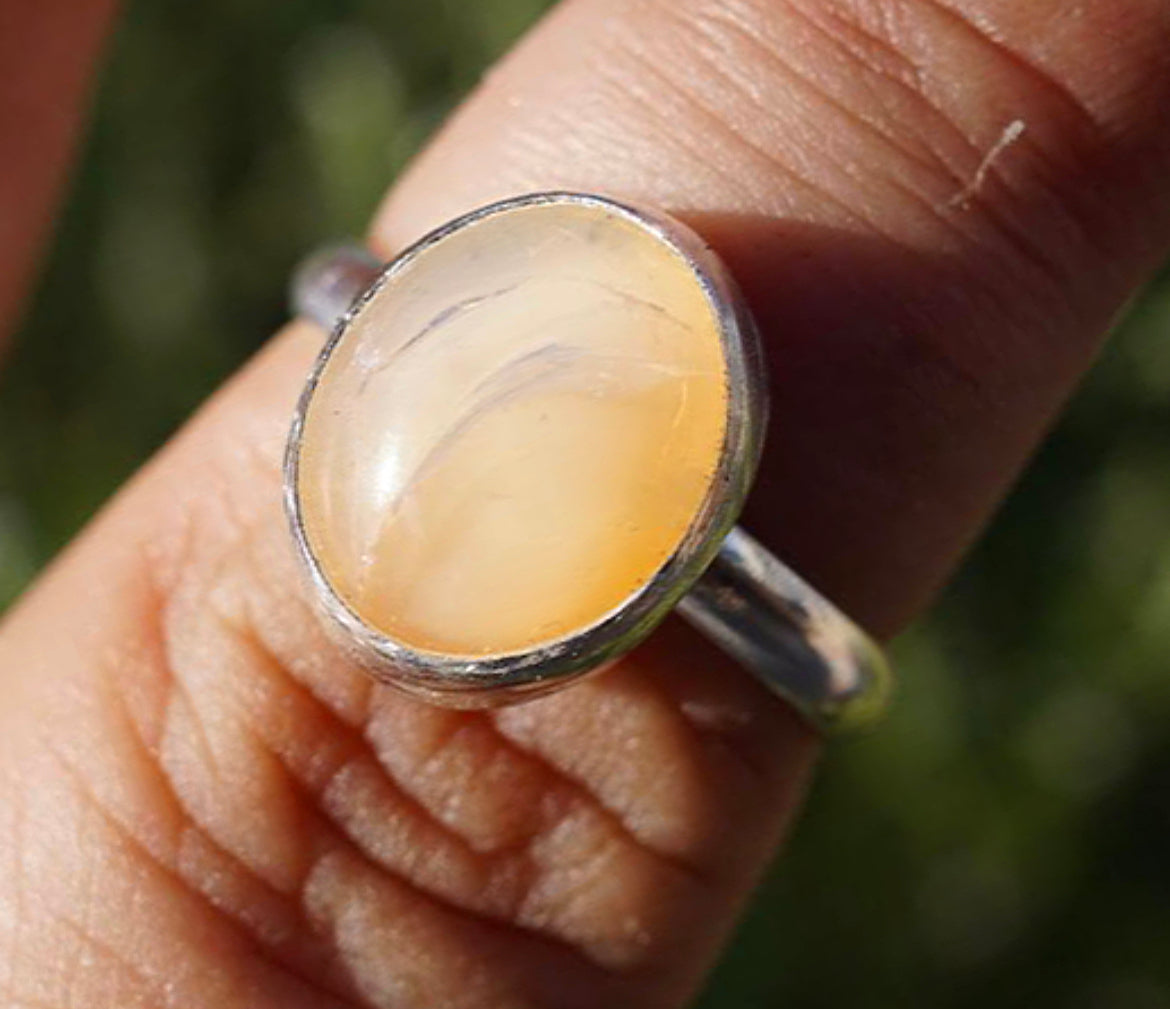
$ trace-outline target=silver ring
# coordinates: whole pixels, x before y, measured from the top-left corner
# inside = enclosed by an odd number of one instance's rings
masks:
[[[754,476],[767,415],[764,376],[754,323],[729,274],[714,252],[689,228],[664,214],[638,209],[596,195],[560,192],[532,194],[488,205],[441,226],[386,265],[362,249],[342,245],[307,258],[290,287],[293,310],[331,332],[309,376],[294,417],[284,467],[285,502],[297,551],[319,605],[336,637],[376,679],[437,703],[473,708],[510,702],[549,692],[610,663],[642,641],[673,608],[789,704],[819,733],[834,734],[873,723],[887,706],[893,677],[880,648],[851,620],[735,524]],[[401,303],[453,280],[443,273],[474,231],[491,235],[520,222],[528,238],[579,218],[589,226],[630,228],[681,261],[712,315],[725,368],[726,416],[715,471],[688,527],[666,559],[618,604],[579,628],[503,652],[474,653],[431,647],[376,626],[329,573],[312,528],[324,528],[329,506],[306,504],[320,492],[307,474],[330,473],[323,448],[306,461],[306,430],[314,424],[345,459],[347,429],[369,434],[368,427],[331,429],[324,402],[336,416],[359,398],[370,376],[395,367],[404,346],[431,339],[456,315],[466,320],[499,291],[449,290],[447,308],[401,333],[385,334],[374,325]]]

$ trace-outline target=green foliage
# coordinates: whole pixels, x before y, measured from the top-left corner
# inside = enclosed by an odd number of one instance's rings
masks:
[[[1130,315],[1098,368],[938,607],[894,649],[903,684],[891,722],[874,734],[831,750],[805,818],[702,1005],[872,1009],[908,1006],[1104,1009],[1161,1009],[1170,1005],[1170,515],[1170,275],[1161,276]]]
[[[1162,277],[1133,312],[1097,372],[934,614],[898,645],[902,696],[889,726],[831,752],[805,818],[701,1005],[860,1009],[1057,1006],[1075,1009],[1170,1008],[1170,442],[1170,277]],[[88,149],[46,274],[0,394],[0,600],[9,600],[115,488],[283,317],[282,287],[296,257],[323,239],[359,232],[386,184],[456,98],[544,6],[542,0],[284,0],[208,0],[196,5],[138,2],[127,13],[104,78]]]

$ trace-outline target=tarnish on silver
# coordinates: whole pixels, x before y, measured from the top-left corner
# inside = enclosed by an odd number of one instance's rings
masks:
[[[646,637],[676,605],[684,617],[794,707],[814,728],[826,735],[872,723],[886,708],[892,677],[880,648],[857,626],[742,530],[734,528],[759,462],[767,411],[764,373],[755,325],[722,261],[692,230],[674,219],[591,194],[554,192],[525,195],[479,208],[436,229],[385,266],[363,249],[341,245],[309,257],[295,274],[291,287],[292,310],[332,332],[311,372],[296,410],[285,458],[283,493],[296,547],[316,597],[337,640],[378,680],[448,707],[480,707],[508,703],[554,690],[619,658]],[[299,462],[302,428],[322,373],[353,318],[417,256],[446,237],[489,216],[529,206],[559,203],[600,207],[635,223],[669,246],[692,270],[718,320],[727,372],[729,416],[719,465],[705,500],[677,549],[647,584],[602,618],[577,632],[520,652],[479,657],[454,656],[412,649],[366,624],[332,588],[309,544],[299,500]]]
[[[891,671],[879,647],[858,626],[738,526],[727,535],[714,561],[677,605],[679,614],[752,672],[775,693],[787,700],[805,719],[823,731],[844,731],[873,723],[886,709],[892,685]]]

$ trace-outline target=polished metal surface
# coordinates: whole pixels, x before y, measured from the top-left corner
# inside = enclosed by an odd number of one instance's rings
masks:
[[[340,642],[381,681],[441,704],[468,707],[506,703],[552,690],[613,661],[644,639],[673,607],[826,735],[873,723],[887,705],[892,678],[881,650],[862,630],[735,524],[758,464],[767,404],[759,349],[752,319],[722,263],[697,235],[673,219],[588,194],[539,193],[483,207],[436,230],[385,267],[366,251],[349,245],[327,249],[307,259],[294,276],[291,292],[293,310],[332,332],[308,381],[292,425],[285,467],[285,498],[294,538],[318,600]],[[574,634],[521,653],[473,659],[416,652],[371,628],[338,597],[323,573],[306,539],[298,495],[300,431],[320,375],[353,315],[423,249],[486,216],[529,205],[558,202],[600,205],[649,229],[684,257],[717,313],[729,377],[728,427],[719,469],[708,497],[683,542],[655,577],[616,612]]]
[[[858,626],[738,526],[726,537],[715,560],[678,604],[680,614],[753,673],[768,688],[789,702],[804,718],[824,733],[848,731],[874,722],[887,707],[893,682],[891,670],[880,648]]]
[[[369,289],[383,272],[385,265],[366,249],[353,245],[336,245],[321,249],[306,258],[295,271],[290,285],[291,305],[295,314],[309,319],[331,333],[345,317],[360,296]]]

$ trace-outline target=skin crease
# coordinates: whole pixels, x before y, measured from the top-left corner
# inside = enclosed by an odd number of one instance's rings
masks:
[[[376,690],[323,639],[297,582],[279,508],[279,457],[292,403],[322,334],[298,323],[270,343],[116,499],[5,619],[0,638],[0,997],[5,1006],[475,1007],[680,1006],[694,992],[798,802],[816,750],[791,714],[692,633],[672,623],[610,673],[528,706],[484,714],[443,712]],[[480,89],[388,197],[371,238],[386,253],[474,203],[533,188],[582,187],[656,205],[690,219],[732,264],[762,325],[773,371],[774,425],[749,519],[757,533],[877,632],[890,635],[923,606],[982,523],[1092,356],[1111,318],[1164,253],[1170,231],[1167,197],[1170,5],[1162,0],[784,0],[571,0],[546,19]]]

